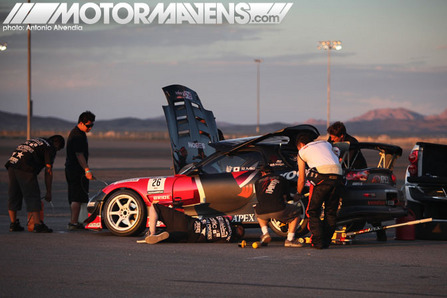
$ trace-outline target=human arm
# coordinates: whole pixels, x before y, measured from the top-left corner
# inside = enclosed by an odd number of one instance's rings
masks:
[[[46,164],[45,167],[45,176],[44,180],[45,180],[46,191],[45,200],[49,202],[53,201],[52,200],[52,183],[53,177],[52,164]]]
[[[297,189],[297,193],[301,194],[304,188],[305,182],[305,163],[298,155],[298,161],[297,159],[298,167],[298,176]]]
[[[89,180],[94,180],[94,177],[88,166],[88,165],[83,153],[81,152],[76,152],[75,154],[78,161],[80,165],[85,171],[85,177]]]

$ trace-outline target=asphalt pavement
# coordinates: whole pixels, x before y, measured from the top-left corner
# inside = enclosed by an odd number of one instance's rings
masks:
[[[394,240],[394,230],[388,230],[388,242],[376,242],[374,234],[359,235],[351,245],[334,245],[326,250],[316,250],[308,247],[298,248],[284,248],[282,238],[274,238],[268,247],[254,249],[250,247],[240,248],[237,243],[225,244],[186,244],[160,243],[153,245],[136,243],[137,237],[118,237],[105,230],[99,232],[87,231],[69,232],[65,229],[69,218],[61,212],[46,215],[45,223],[55,230],[52,234],[36,234],[29,232],[8,232],[9,220],[6,215],[0,215],[0,297],[202,297],[253,297],[266,296],[289,297],[429,297],[447,297],[447,260],[445,256],[447,245],[446,241],[404,241]],[[258,240],[260,229],[252,229],[247,232],[247,241]]]
[[[239,248],[237,244],[184,244],[162,243],[152,245],[135,243],[143,237],[116,237],[106,230],[98,232],[88,231],[68,232],[66,228],[69,218],[66,184],[63,169],[64,157],[62,153],[56,160],[53,190],[53,205],[45,204],[45,223],[55,231],[51,234],[36,234],[29,232],[10,233],[7,211],[7,171],[0,171],[0,297],[208,297],[380,297],[447,297],[447,241],[406,241],[394,240],[395,230],[387,230],[388,242],[377,242],[374,234],[359,235],[351,245],[333,245],[329,250],[315,250],[308,247],[298,248],[284,248],[282,238],[274,238],[268,247],[253,249],[249,247]],[[96,146],[92,140],[92,167],[97,178],[109,182],[132,177],[163,175],[171,174],[169,158],[162,163],[160,158],[139,156],[120,149],[109,154],[110,141]],[[0,143],[0,160],[6,160],[16,142]],[[260,229],[252,229],[247,232],[247,241],[258,240]],[[147,143],[140,145],[133,143],[128,145],[130,149],[140,148],[138,152],[146,152]],[[102,188],[103,182],[91,182],[91,194]],[[18,216],[23,224],[26,220],[26,214],[22,210]]]

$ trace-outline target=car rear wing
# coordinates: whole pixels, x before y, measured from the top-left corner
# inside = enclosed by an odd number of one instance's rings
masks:
[[[394,166],[395,161],[402,155],[402,148],[398,146],[394,145],[380,143],[368,142],[360,142],[357,144],[351,144],[348,142],[341,142],[337,143],[334,143],[333,146],[339,148],[341,161],[345,168],[351,168],[351,165],[353,165],[357,158],[359,150],[361,151],[365,149],[370,150],[374,150],[378,151],[379,155],[378,164],[374,167],[379,168],[384,168],[392,170]],[[356,152],[354,156],[350,156],[350,151],[354,151]]]

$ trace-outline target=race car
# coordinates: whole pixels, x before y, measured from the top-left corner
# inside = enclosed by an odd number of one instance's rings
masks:
[[[290,181],[290,195],[296,193],[297,173],[297,151],[294,137],[303,132],[313,135],[316,139],[320,136],[319,131],[313,125],[303,124],[285,128],[262,136],[225,140],[220,137],[212,112],[205,110],[195,91],[180,85],[171,85],[163,89],[169,104],[164,109],[171,138],[174,168],[174,175],[165,177],[151,177],[133,178],[112,183],[90,199],[88,206],[89,216],[86,221],[86,229],[101,229],[105,227],[114,234],[120,236],[139,236],[148,226],[148,207],[154,202],[182,209],[188,215],[199,217],[222,215],[229,216],[232,221],[241,223],[246,227],[258,227],[253,206],[257,203],[254,184],[260,176],[260,169],[267,164],[278,174]],[[345,165],[346,192],[339,210],[340,225],[350,228],[362,228],[366,222],[374,224],[406,215],[402,193],[395,186],[395,178],[392,173],[393,162],[401,155],[402,151],[398,146],[373,143],[361,143],[362,149],[378,151],[379,160],[377,166],[360,170],[353,170],[349,168],[352,163],[347,144],[334,144],[340,153],[341,161]],[[308,234],[306,212],[307,198],[305,197],[293,203],[301,209],[301,220],[296,231],[298,237]],[[284,237],[287,232],[287,225],[273,219],[270,223],[271,230]]]

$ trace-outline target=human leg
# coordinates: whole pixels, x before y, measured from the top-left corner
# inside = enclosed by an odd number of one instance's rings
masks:
[[[255,213],[256,217],[261,229],[262,234],[260,239],[261,243],[263,243],[267,244],[271,242],[271,236],[269,235],[268,228],[268,223],[270,219],[267,215],[258,214],[256,211],[256,206],[255,209]]]
[[[168,238],[172,241],[177,242],[182,242],[189,241],[189,235],[194,233],[190,229],[194,220],[189,216],[181,212],[163,205],[153,203],[149,209],[149,231],[150,235],[146,237],[146,242],[152,244],[157,243]],[[158,220],[162,221],[166,227],[166,231],[156,235],[156,225]]]
[[[311,187],[308,207],[306,211],[308,218],[309,218],[308,227],[311,233],[311,238],[312,246],[316,248],[323,248],[324,228],[323,223],[320,219],[321,210],[322,206],[327,190],[324,185],[317,185]]]
[[[81,206],[81,204],[82,203],[73,201],[70,206],[71,213],[70,222],[70,223],[75,224],[79,223],[78,222],[79,215]]]
[[[337,213],[339,206],[341,195],[340,189],[342,186],[339,181],[330,181],[329,185],[330,189],[325,200],[325,206],[324,229],[324,236],[323,247],[328,248],[332,240],[332,237],[336,229],[336,225]]]
[[[158,212],[157,214],[155,207],[154,209],[154,204],[151,204],[150,208],[149,206],[149,235],[155,235],[156,231],[156,226],[158,219]]]
[[[88,193],[89,183],[88,179],[85,179],[83,172],[66,169],[65,173],[68,187],[68,202],[69,200],[71,214],[70,215],[70,220],[68,224],[68,230],[84,230],[84,227],[82,223],[79,223],[79,216],[81,209],[82,204],[88,202]]]
[[[20,186],[15,174],[14,168],[10,167],[8,169],[9,186],[8,184],[8,211],[11,223],[12,224],[16,222],[17,218],[17,210],[21,210],[22,206],[22,200],[23,196],[21,191]]]

